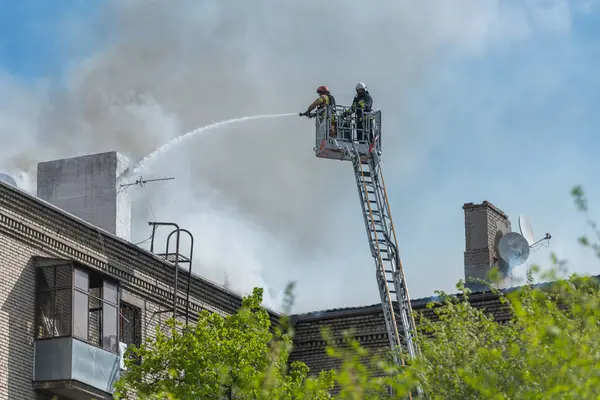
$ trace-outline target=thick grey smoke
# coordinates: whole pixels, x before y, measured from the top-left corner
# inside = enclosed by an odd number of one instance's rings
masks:
[[[64,71],[64,87],[52,82],[30,89],[6,76],[0,78],[12,102],[1,116],[4,129],[15,141],[15,145],[1,150],[6,170],[28,173],[31,180],[37,161],[117,149],[135,162],[165,142],[185,132],[216,121],[250,115],[303,111],[315,96],[317,85],[328,84],[339,103],[350,103],[355,82],[365,81],[375,99],[375,106],[382,109],[389,174],[412,174],[419,158],[438,134],[409,119],[412,97],[437,70],[446,55],[476,54],[506,38],[526,35],[531,23],[525,15],[498,1],[464,0],[450,2],[428,1],[382,1],[372,4],[355,1],[171,1],[113,0],[105,5],[96,24],[85,27],[87,36],[99,35],[103,44],[82,60],[75,59]],[[177,180],[131,190],[135,200],[134,240],[148,236],[148,219],[173,220],[196,233],[197,272],[222,283],[226,271],[231,288],[247,293],[254,285],[267,285],[278,293],[289,278],[299,280],[297,311],[378,301],[372,265],[364,233],[350,165],[315,158],[313,124],[298,117],[233,125],[193,140],[169,153],[144,173],[145,177],[175,176]]]

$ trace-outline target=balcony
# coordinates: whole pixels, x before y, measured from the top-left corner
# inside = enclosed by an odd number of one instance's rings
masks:
[[[41,257],[36,259],[36,336],[34,344],[34,360],[33,383],[34,389],[63,398],[77,400],[102,399],[112,399],[113,385],[119,379],[122,363],[123,343],[120,343],[121,336],[125,336],[119,318],[120,295],[118,282],[103,275],[67,260],[46,259]]]
[[[99,400],[112,399],[113,384],[120,377],[120,359],[119,355],[89,344],[72,337],[51,338],[34,342],[34,371],[33,376],[34,388],[73,400],[88,400],[92,398]]]

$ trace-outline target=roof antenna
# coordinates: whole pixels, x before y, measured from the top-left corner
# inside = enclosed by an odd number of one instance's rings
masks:
[[[552,238],[550,233],[546,233],[544,237],[536,241],[531,225],[531,223],[528,218],[524,215],[520,215],[518,219],[519,228],[521,235],[525,238],[530,250],[537,246],[544,240],[548,241]],[[529,265],[527,265],[527,273],[529,273]]]
[[[143,187],[146,183],[153,182],[171,180],[175,179],[175,177],[148,179],[144,180],[142,176],[139,176],[135,181],[130,183],[120,184],[121,190],[119,191],[125,190],[130,187],[133,186],[137,185],[141,187]]]
[[[543,238],[535,242],[535,237],[529,219],[523,215],[519,215],[519,228],[522,235],[524,236],[528,243],[530,248],[534,247],[544,240],[551,240],[551,233],[546,233],[544,238]]]

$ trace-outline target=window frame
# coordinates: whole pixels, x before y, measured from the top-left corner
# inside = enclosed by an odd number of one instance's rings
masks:
[[[121,299],[119,306],[119,337],[120,343],[124,343],[127,347],[133,346],[140,347],[143,341],[142,317],[143,313],[142,308]],[[133,337],[133,342],[129,343],[123,341],[125,335],[126,323],[134,328],[131,334]],[[128,309],[132,311],[133,316],[133,320],[128,323],[126,322],[128,319],[123,311],[124,309]],[[141,358],[130,353],[129,358],[139,365],[141,362]]]
[[[74,265],[72,276],[72,289],[73,293],[72,300],[72,310],[75,310],[75,291],[86,297],[87,310],[86,314],[87,320],[86,324],[87,326],[86,337],[83,338],[73,332],[73,337],[90,345],[115,354],[119,354],[120,331],[119,326],[120,321],[119,310],[119,303],[121,296],[120,284],[117,280],[92,270],[83,266]],[[116,342],[116,346],[111,349],[105,344],[105,340],[111,340],[104,337],[105,329],[105,312],[106,306],[114,308],[116,312],[115,322],[116,326],[115,332]],[[100,310],[99,335],[100,343],[95,343],[90,340],[90,313],[92,312],[89,306],[90,302],[90,297],[100,303],[99,312]],[[87,278],[87,289],[80,288],[75,285],[75,281],[76,271],[80,271],[86,274]],[[116,303],[109,300],[105,299],[105,288],[107,282],[115,286]],[[99,296],[91,293],[90,288],[91,277],[96,277],[100,279],[101,283]],[[76,323],[76,317],[75,312],[72,312],[72,326],[75,327]]]
[[[68,263],[58,263],[53,265],[37,266],[35,270],[34,282],[35,294],[35,306],[34,323],[35,327],[34,340],[47,340],[71,337],[73,330],[73,314],[72,301],[73,297],[72,286],[72,279],[69,286],[56,286],[58,268],[63,268],[68,267],[72,278],[73,267],[73,263]],[[40,329],[45,329],[42,319],[44,315],[40,308],[43,294],[52,293],[52,311],[49,317],[53,320],[56,314],[56,291],[68,291],[70,295],[69,304],[71,305],[69,311],[69,328],[66,333],[57,335],[51,334],[39,337]],[[43,275],[45,270],[52,270],[53,273],[52,278],[54,283],[45,289],[41,289],[39,283],[40,277],[46,277]],[[56,328],[53,324],[52,328]]]
[[[119,280],[81,264],[71,260],[58,260],[50,264],[43,263],[35,266],[34,285],[35,290],[34,341],[40,341],[70,337],[114,354],[119,354],[120,333],[121,329],[121,302],[122,292]],[[69,326],[66,333],[54,336],[55,326],[56,304],[57,292],[69,292]],[[93,343],[90,339],[90,297],[100,302],[99,343]],[[115,345],[111,347],[110,336],[106,337],[105,310],[109,307],[113,308],[115,314],[114,329]],[[50,328],[52,332],[45,334],[49,329],[45,325],[43,318],[47,315],[42,310],[42,301],[46,293],[51,293],[51,304],[52,310],[49,316],[53,324]],[[70,274],[69,285],[56,286],[58,273],[62,267],[68,269]],[[81,323],[82,302],[85,304],[85,339],[82,334],[74,332]],[[99,296],[90,292],[90,283],[94,277],[101,282]],[[87,289],[82,288],[76,283],[77,271],[85,273],[87,284]],[[46,288],[42,288],[41,279],[47,279],[44,274],[48,270],[52,271],[52,283]],[[109,292],[106,288],[112,286],[114,295],[112,299],[107,298]],[[86,301],[76,301],[76,293],[85,296]],[[137,325],[135,329],[140,329]]]

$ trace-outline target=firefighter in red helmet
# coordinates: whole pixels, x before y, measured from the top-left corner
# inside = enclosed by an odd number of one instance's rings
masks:
[[[319,96],[308,108],[306,112],[300,114],[300,116],[310,116],[310,112],[316,109],[316,113],[319,114],[320,119],[323,121],[327,115],[327,107],[335,107],[335,98],[330,92],[327,86],[323,85],[318,87],[316,91]],[[334,113],[331,113],[331,127],[330,136],[335,138],[336,134],[336,124],[335,117]]]

